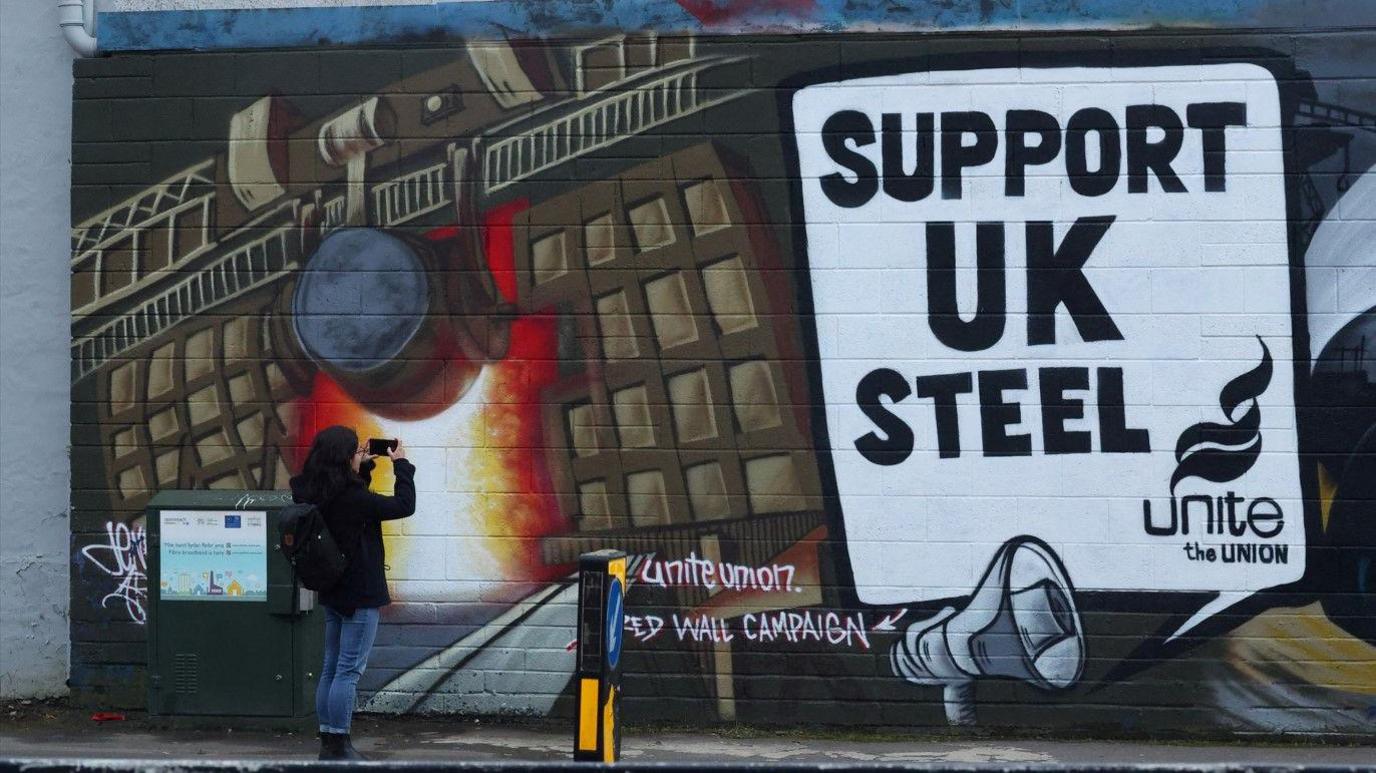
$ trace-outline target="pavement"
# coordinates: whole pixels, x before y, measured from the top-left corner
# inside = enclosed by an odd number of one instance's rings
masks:
[[[969,770],[1146,768],[1166,770],[1201,769],[1335,769],[1376,771],[1376,736],[1366,745],[1326,744],[1310,736],[1301,742],[1270,738],[1234,743],[1204,743],[1026,739],[983,737],[923,736],[901,729],[866,731],[775,731],[735,728],[712,732],[630,727],[623,738],[622,761],[631,767],[678,766],[863,767],[894,766]],[[313,761],[319,744],[314,735],[299,731],[234,728],[204,729],[168,729],[135,712],[111,721],[93,721],[91,711],[48,704],[11,705],[0,709],[0,770],[5,760],[119,760],[146,769],[177,760],[182,767],[229,762],[260,767],[264,764]],[[519,724],[451,717],[397,717],[372,715],[355,717],[355,745],[373,761],[440,766],[468,763],[489,767],[525,763],[558,763],[570,760],[573,728],[550,722]]]

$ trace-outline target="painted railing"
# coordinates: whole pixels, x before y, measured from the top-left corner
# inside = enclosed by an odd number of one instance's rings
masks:
[[[373,212],[371,222],[382,227],[389,227],[404,223],[440,208],[452,202],[446,186],[446,160],[376,185],[372,189]]]
[[[162,333],[178,323],[286,276],[298,267],[300,259],[299,239],[295,222],[283,224],[255,239],[232,249],[202,269],[188,276],[129,312],[113,319],[90,335],[73,343],[73,381],[80,380],[114,358]]]
[[[495,192],[557,165],[602,148],[660,125],[732,99],[745,92],[729,91],[709,96],[699,90],[699,76],[706,70],[736,60],[720,59],[702,61],[615,91],[597,93],[596,97],[577,101],[571,112],[565,104],[550,109],[559,114],[523,130],[518,124],[499,128],[483,152],[483,176],[486,193]],[[504,131],[519,132],[501,137]]]
[[[211,243],[210,225],[214,200],[213,161],[206,160],[76,225],[72,230],[71,271],[91,276],[90,300],[72,308],[73,319],[81,319],[151,283],[150,274],[175,268],[208,249]],[[114,270],[104,264],[106,255],[113,248],[128,255],[127,279],[111,287]],[[157,245],[147,235],[155,230],[164,233],[166,255],[154,256],[151,251]],[[187,216],[195,217],[191,225],[181,221]]]

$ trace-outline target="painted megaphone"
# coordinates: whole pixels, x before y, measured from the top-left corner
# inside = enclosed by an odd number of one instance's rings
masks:
[[[1084,636],[1069,577],[1053,549],[1043,541],[1025,535],[1009,540],[997,551],[965,609],[945,608],[930,618],[912,623],[890,652],[894,673],[916,684],[943,686],[947,719],[954,725],[974,724],[973,681],[984,676],[1020,679],[1047,690],[1070,688],[1079,679],[1085,664]]]

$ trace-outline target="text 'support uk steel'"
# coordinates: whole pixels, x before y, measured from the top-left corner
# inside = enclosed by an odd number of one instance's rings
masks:
[[[576,557],[606,547],[628,554],[622,682],[627,720],[655,720],[1370,732],[1376,696],[1376,83],[1372,33],[1208,34],[712,38],[650,34],[460,42],[395,48],[119,56],[80,67],[75,100],[72,257],[73,501],[73,688],[91,701],[138,703],[148,587],[191,593],[195,577],[149,577],[142,510],[159,488],[283,489],[318,428],[345,423],[365,437],[403,437],[418,467],[418,514],[385,530],[393,595],[363,687],[368,711],[574,715]]]

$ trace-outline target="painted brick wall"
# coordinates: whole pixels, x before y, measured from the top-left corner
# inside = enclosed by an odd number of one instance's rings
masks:
[[[72,686],[89,703],[139,705],[148,584],[196,585],[196,577],[148,577],[142,511],[153,491],[170,488],[283,489],[316,430],[345,423],[364,436],[404,438],[418,467],[419,513],[386,529],[392,596],[364,684],[373,711],[566,715],[572,708],[574,561],[582,551],[614,546],[633,556],[625,633],[627,713],[639,720],[1012,726],[1182,733],[1269,729],[1370,734],[1376,703],[1373,504],[1376,349],[1376,31],[1225,34],[1191,29],[1172,33],[868,35],[721,38],[641,34],[379,48],[125,55],[78,63],[74,99],[72,409]]]

